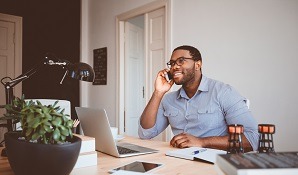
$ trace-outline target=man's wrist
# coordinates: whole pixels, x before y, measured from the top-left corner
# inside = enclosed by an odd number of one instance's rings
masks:
[[[208,144],[206,143],[208,143],[206,139],[204,138],[197,138],[198,140],[198,146],[203,147],[207,147]]]
[[[159,97],[163,97],[163,96],[166,92],[156,90],[153,92],[154,96]]]

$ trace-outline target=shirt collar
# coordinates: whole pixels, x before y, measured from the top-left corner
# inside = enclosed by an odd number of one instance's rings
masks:
[[[197,92],[198,94],[198,91],[208,91],[208,78],[206,76],[202,75],[202,78],[199,86]],[[178,94],[177,99],[182,98],[184,98],[189,99],[189,98],[186,93],[184,89],[182,88],[184,87],[181,87]]]
[[[202,77],[198,90],[203,91],[208,91],[208,84],[209,86],[208,82],[208,78],[206,76],[202,75]]]

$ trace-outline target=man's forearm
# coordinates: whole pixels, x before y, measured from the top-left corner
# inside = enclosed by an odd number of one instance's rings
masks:
[[[140,123],[143,128],[146,129],[153,127],[155,125],[156,119],[157,114],[160,103],[162,98],[164,94],[164,93],[156,91],[154,91],[152,96],[150,100],[144,110],[141,116]]]
[[[228,142],[229,136],[216,136],[212,137],[200,138],[198,139],[201,140],[203,144],[203,147],[213,148],[216,149],[227,150],[228,146]],[[242,139],[242,145],[245,153],[246,152],[252,151],[252,147],[246,137],[243,134]]]

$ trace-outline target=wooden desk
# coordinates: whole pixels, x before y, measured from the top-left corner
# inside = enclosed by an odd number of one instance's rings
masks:
[[[108,171],[116,167],[132,162],[136,160],[140,160],[161,163],[164,165],[152,172],[152,174],[167,174],[172,175],[177,174],[181,175],[192,174],[208,175],[223,174],[216,166],[200,162],[187,160],[166,156],[165,155],[165,151],[177,149],[170,146],[168,142],[157,141],[153,140],[142,140],[137,138],[127,137],[122,141],[132,143],[151,148],[159,150],[158,153],[149,154],[124,158],[117,158],[98,152],[98,165],[89,167],[74,169],[71,173],[71,175],[96,175],[109,174]],[[0,157],[0,175],[14,175],[9,165],[7,158]]]

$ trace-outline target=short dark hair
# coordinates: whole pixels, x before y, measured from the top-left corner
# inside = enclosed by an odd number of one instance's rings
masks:
[[[192,46],[185,45],[181,45],[183,46],[180,46],[174,49],[173,52],[177,50],[185,50],[189,51],[191,56],[192,56],[195,61],[200,61],[198,60],[202,61],[202,59],[200,51],[196,48]]]

